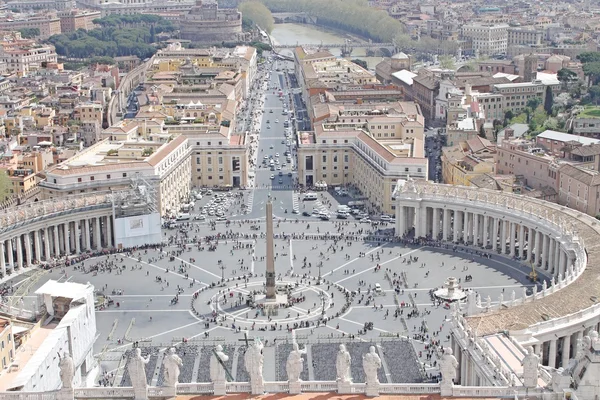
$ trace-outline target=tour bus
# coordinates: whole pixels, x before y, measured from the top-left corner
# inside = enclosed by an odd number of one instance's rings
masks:
[[[306,193],[304,196],[303,200],[306,201],[318,200],[317,199],[317,194],[315,193]]]

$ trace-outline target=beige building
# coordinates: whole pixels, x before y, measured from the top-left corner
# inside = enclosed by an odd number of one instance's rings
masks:
[[[553,92],[560,90],[560,82],[557,80],[546,81],[538,80],[533,80],[532,82],[512,83],[494,85],[494,92],[502,94],[504,98],[503,101],[502,108],[504,112],[511,111],[517,114],[521,112],[526,107],[529,100],[536,97],[540,99],[543,106],[545,99],[546,88],[550,87]]]
[[[572,165],[566,164],[562,165],[559,170],[558,203],[585,213],[592,216],[600,215],[600,172],[597,170],[600,157],[596,157],[596,170],[592,170]]]
[[[60,24],[62,33],[74,32],[80,29],[89,30],[96,28],[93,22],[94,19],[98,19],[102,17],[101,12],[97,11],[93,11],[73,9],[68,9],[57,14],[60,19]]]
[[[410,177],[418,179],[427,179],[428,161],[424,154],[424,123],[418,107],[413,103],[398,102],[389,104],[389,109],[383,109],[381,104],[365,104],[361,105],[343,104],[327,104],[315,105],[317,119],[313,132],[298,132],[298,181],[307,187],[314,187],[319,181],[331,186],[352,185],[358,188],[373,206],[375,211],[390,213],[395,209],[391,197],[398,179]]]
[[[511,27],[507,29],[507,34],[508,46],[519,45],[539,45],[543,42],[544,32],[541,30],[539,30],[532,27]]]
[[[0,30],[16,31],[21,29],[32,28],[39,29],[40,33],[39,38],[46,39],[50,37],[61,33],[61,20],[54,14],[42,15],[38,15],[25,19],[10,20],[8,19],[0,20]]]
[[[25,39],[21,39],[15,38],[0,41],[0,63],[6,63],[7,71],[21,76],[25,76],[31,71],[42,69],[43,63],[57,63],[57,55],[54,46],[50,45],[40,45],[31,40]]]
[[[13,333],[11,320],[4,318],[0,318],[0,360],[2,369],[6,369],[11,365],[13,360],[15,356],[15,342]]]
[[[462,38],[471,42],[472,49],[482,55],[493,55],[506,53],[507,47],[508,29],[509,25],[505,24],[483,24],[477,23],[462,26]]]
[[[495,167],[495,162],[494,158],[496,151],[496,147],[488,140],[477,136],[474,138],[460,143],[454,146],[446,147],[442,148],[442,175],[444,183],[456,185],[471,186],[471,181],[476,177],[485,174],[494,173]]]

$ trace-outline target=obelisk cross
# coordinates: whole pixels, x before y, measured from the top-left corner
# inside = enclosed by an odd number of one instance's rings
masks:
[[[266,299],[276,299],[275,269],[274,261],[273,224],[272,203],[269,195],[269,199],[266,205],[266,276]]]

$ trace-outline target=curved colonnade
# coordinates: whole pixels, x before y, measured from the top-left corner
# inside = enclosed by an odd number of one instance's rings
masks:
[[[484,251],[517,259],[524,263],[523,273],[528,274],[532,265],[542,274],[552,277],[550,285],[545,282],[542,290],[533,287],[533,293],[524,293],[524,297],[504,302],[501,300],[482,308],[480,300],[474,305],[474,295],[469,298],[464,326],[474,337],[507,332],[523,346],[533,346],[536,353],[540,355],[543,364],[552,367],[566,366],[569,359],[576,356],[578,340],[600,326],[600,305],[597,300],[600,293],[600,221],[574,210],[549,202],[503,192],[409,180],[396,188],[396,235],[408,235],[470,245]],[[473,384],[467,380],[462,384]]]
[[[95,251],[114,246],[114,229],[112,204],[113,194],[108,193],[76,195],[65,198],[40,201],[0,211],[0,272],[2,277],[26,267],[42,263],[51,263],[60,257],[78,254],[87,251]]]

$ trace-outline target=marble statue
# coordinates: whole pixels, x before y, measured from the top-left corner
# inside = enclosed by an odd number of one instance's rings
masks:
[[[516,299],[516,292],[513,290],[511,293],[511,303],[514,303]]]
[[[556,285],[556,281],[554,276],[552,276],[550,285],[552,286],[550,287],[554,287]]]
[[[530,388],[534,388],[538,386],[538,369],[540,361],[540,357],[534,353],[533,347],[529,346],[527,349],[528,354],[524,358],[522,363],[523,365],[523,382],[524,386]]]
[[[504,301],[504,297],[503,293],[500,293],[499,298],[499,304],[502,305]]]
[[[542,290],[545,291],[547,290],[547,282],[548,281],[544,280],[542,286]]]
[[[592,349],[595,351],[596,351],[600,350],[600,340],[599,335],[597,331],[591,331],[589,335]]]
[[[443,351],[443,355],[440,361],[440,371],[442,375],[442,385],[452,385],[457,376],[457,369],[459,364],[456,358],[453,354],[452,348],[446,347]]]
[[[491,306],[491,298],[489,294],[486,298],[486,308],[490,308]]]
[[[244,355],[244,361],[245,367],[250,377],[250,381],[253,388],[253,393],[256,394],[264,392],[264,383],[263,372],[264,356],[262,353],[264,346],[259,338],[255,338],[254,342],[246,351]],[[258,390],[254,391],[255,386]]]
[[[148,364],[150,358],[149,356],[145,358],[141,355],[141,349],[136,347],[135,351],[135,355],[129,360],[128,369],[129,374],[132,385],[135,388],[142,388],[144,389],[148,387],[147,379],[146,376],[145,365]]]
[[[537,284],[534,284],[533,287],[533,294],[534,298],[538,291],[538,287]]]
[[[299,349],[298,343],[293,343],[293,349],[290,353],[287,360],[286,365],[286,369],[288,377],[288,382],[300,382],[300,375],[303,369],[303,361],[302,355],[306,353],[306,349]]]
[[[340,344],[339,349],[336,360],[337,381],[347,383],[351,382],[350,366],[351,364],[351,357],[344,344]]]
[[[382,364],[381,360],[379,356],[376,352],[375,346],[370,346],[369,353],[363,355],[363,368],[365,375],[365,381],[367,386],[371,385],[375,385],[379,384],[378,374],[378,370],[381,368]]]
[[[180,372],[180,368],[182,365],[182,360],[176,353],[176,349],[172,347],[165,356],[163,360],[164,372],[163,386],[168,387],[174,387],[177,385]]]
[[[524,300],[527,296],[527,289],[528,288],[524,287],[522,289],[522,299]]]
[[[224,367],[222,363],[228,362],[229,358],[223,351],[223,347],[221,345],[217,345],[212,354],[209,367],[210,371],[210,378],[213,383],[226,383],[226,372]]]
[[[65,353],[61,358],[59,354],[59,371],[63,389],[73,389],[73,381],[75,369],[73,360],[69,353]]]

